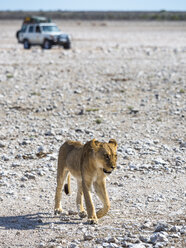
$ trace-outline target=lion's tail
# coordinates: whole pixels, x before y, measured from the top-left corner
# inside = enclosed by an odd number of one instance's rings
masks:
[[[69,171],[67,179],[67,184],[64,185],[64,190],[67,195],[70,195],[71,193],[71,188],[70,184],[71,180],[71,175]]]

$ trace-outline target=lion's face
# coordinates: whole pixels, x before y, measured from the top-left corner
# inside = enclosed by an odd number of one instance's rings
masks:
[[[95,153],[96,159],[99,165],[103,170],[104,173],[109,174],[116,168],[117,154],[117,144],[115,140],[113,139],[112,139],[108,142],[110,143],[104,143],[93,140],[95,147]]]

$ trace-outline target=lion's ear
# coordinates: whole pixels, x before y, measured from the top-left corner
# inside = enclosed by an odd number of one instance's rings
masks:
[[[115,139],[110,139],[109,142],[111,144],[116,148],[117,148],[117,143]]]
[[[97,148],[98,150],[99,143],[100,142],[95,139],[94,138],[91,142],[91,144],[92,148],[96,150]]]

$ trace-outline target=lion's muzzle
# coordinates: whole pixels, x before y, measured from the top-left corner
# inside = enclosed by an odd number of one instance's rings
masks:
[[[112,171],[107,171],[107,170],[103,168],[103,172],[107,174],[111,174]]]

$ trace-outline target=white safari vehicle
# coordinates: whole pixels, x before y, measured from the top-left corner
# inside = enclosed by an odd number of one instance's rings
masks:
[[[44,49],[49,49],[53,47],[51,46],[58,45],[63,46],[65,50],[66,49],[70,49],[71,45],[71,43],[69,35],[62,33],[56,25],[56,24],[51,22],[50,19],[49,19],[42,17],[26,17],[23,22],[23,24],[21,30],[17,31],[16,36],[19,43],[22,43],[25,49],[30,49],[31,46],[35,45],[39,45]]]

